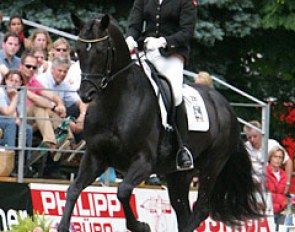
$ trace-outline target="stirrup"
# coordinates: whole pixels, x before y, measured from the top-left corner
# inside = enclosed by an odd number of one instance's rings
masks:
[[[176,163],[177,171],[185,171],[190,170],[194,168],[193,157],[191,153],[187,147],[184,146],[178,150],[176,157]],[[189,160],[187,164],[184,163],[181,167],[181,165],[179,165],[178,158],[180,154],[181,156],[181,153],[186,153],[187,157],[188,155]]]

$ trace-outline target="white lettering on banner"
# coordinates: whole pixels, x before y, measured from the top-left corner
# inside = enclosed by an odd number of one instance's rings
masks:
[[[115,213],[115,212],[119,212],[121,208],[121,203],[118,201],[117,196],[116,194],[109,194],[107,200],[107,204],[109,207],[110,216],[113,217]]]
[[[96,214],[97,216],[101,216],[101,211],[106,211],[107,209],[107,201],[105,197],[101,194],[95,194],[94,197],[94,201],[96,210]]]
[[[76,201],[76,206],[77,210],[79,210],[78,214],[80,215],[87,216],[94,216],[94,215],[93,211],[91,214],[91,209],[89,209],[83,208],[82,198],[78,198],[77,203]],[[88,202],[92,202],[92,200],[90,199],[88,199]],[[89,195],[88,195],[89,197],[91,196]]]
[[[55,195],[55,199],[53,199],[53,202],[56,198],[56,203],[55,201],[58,211],[58,215],[62,215],[63,214],[63,210],[65,206],[66,202],[66,199],[62,199],[59,192],[56,192]]]
[[[82,193],[78,199],[74,208],[73,215],[83,217],[124,217],[122,207],[115,193],[94,193],[91,192],[87,193]],[[60,192],[42,191],[40,193],[44,212],[46,215],[53,214],[61,216],[66,203],[65,198],[61,196]]]
[[[9,230],[9,228],[13,225],[14,225],[18,224],[18,220],[17,215],[19,214],[21,218],[25,218],[29,215],[28,214],[26,210],[19,210],[9,209],[5,215],[5,211],[2,209],[0,209],[0,214],[1,220],[0,218],[2,225],[2,229],[5,230]]]
[[[103,223],[93,222],[95,223],[89,222],[84,222],[78,223],[80,222],[75,222],[74,221],[73,226],[76,232],[111,232],[113,231],[112,226],[110,223]]]
[[[41,196],[43,207],[44,205],[44,212],[45,214],[49,214],[49,209],[54,209],[54,208],[56,204],[54,200],[54,193],[50,192],[42,192]]]
[[[223,223],[214,221],[210,218],[206,219],[199,227],[196,231],[197,232],[208,232],[206,231],[215,232],[257,232],[255,231],[262,232],[269,232],[274,231],[270,228],[274,228],[274,224],[267,220],[269,219],[265,217],[266,218],[262,218],[259,220],[250,220],[241,224],[242,225],[234,227],[227,226]],[[273,218],[270,219],[273,220]]]

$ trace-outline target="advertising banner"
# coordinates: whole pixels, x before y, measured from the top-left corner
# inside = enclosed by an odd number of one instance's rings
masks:
[[[116,196],[117,188],[113,187],[104,187],[90,186],[83,191],[77,201],[72,215],[71,222],[72,231],[81,232],[127,232],[123,210],[121,205]],[[136,188],[133,193],[130,202],[137,218],[149,224],[152,232],[177,232],[177,223],[175,214],[170,204],[167,190]],[[52,232],[55,231],[63,212],[66,200],[66,191],[69,186],[63,185],[39,184],[31,184],[31,190],[33,206],[34,210],[44,214],[48,218],[52,221]],[[273,217],[266,217],[259,220],[252,220],[244,223],[239,227],[228,227],[221,223],[213,221],[209,218],[198,228],[197,232],[201,232],[206,231],[215,232],[253,232],[257,231],[264,232],[271,232],[273,227]],[[193,204],[197,197],[197,191],[190,191],[190,201]]]
[[[0,231],[8,230],[10,225],[18,224],[17,215],[19,215],[23,218],[33,214],[32,208],[31,193],[28,184],[20,183],[0,182]]]

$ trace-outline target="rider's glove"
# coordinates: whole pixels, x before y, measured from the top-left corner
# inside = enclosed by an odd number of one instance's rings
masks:
[[[144,40],[145,46],[145,48],[148,50],[154,50],[160,48],[165,48],[167,44],[167,42],[165,38],[163,37],[158,38],[152,37],[148,37]]]
[[[138,43],[136,42],[132,36],[130,36],[125,39],[127,40],[125,40],[128,46],[130,52],[134,50],[134,48],[137,48],[138,47]]]

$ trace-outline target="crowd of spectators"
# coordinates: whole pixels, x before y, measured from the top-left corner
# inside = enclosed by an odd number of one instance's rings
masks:
[[[25,36],[22,18],[17,15],[11,17],[5,28],[2,22],[3,15],[0,11],[0,79],[1,83],[0,94],[0,126],[5,135],[0,139],[0,146],[17,147],[16,137],[20,121],[19,116],[22,103],[26,103],[26,111],[28,116],[26,134],[26,147],[32,147],[34,134],[37,130],[41,135],[41,146],[53,150],[50,156],[53,162],[59,162],[61,151],[67,145],[70,150],[82,149],[85,144],[83,137],[83,124],[87,107],[81,100],[77,93],[81,80],[79,61],[71,60],[71,53],[72,49],[68,41],[64,38],[57,38],[54,42],[47,30],[39,29],[33,29],[29,36]],[[293,164],[286,150],[275,140],[269,139],[267,144],[269,156],[265,159],[262,149],[262,141],[261,124],[256,120],[248,122],[251,126],[245,125],[243,129],[247,139],[245,146],[250,156],[253,166],[253,178],[273,194],[274,214],[278,215],[286,207],[284,194],[288,193],[293,169]],[[68,136],[61,144],[57,141],[55,130],[64,119],[69,117],[76,119],[69,122]],[[213,87],[211,76],[206,72],[199,72],[194,79],[196,83]],[[25,161],[25,174],[29,168],[32,152],[27,149]],[[21,101],[19,88],[24,86],[28,88],[25,101]],[[77,153],[72,153],[68,160],[73,160]],[[268,165],[265,170],[265,161]]]
[[[77,92],[81,81],[80,72],[75,71],[68,74],[68,70],[73,66],[75,70],[79,70],[79,63],[75,63],[71,58],[70,53],[72,49],[67,39],[60,37],[53,41],[50,35],[46,30],[38,28],[33,28],[27,33],[21,16],[13,14],[4,26],[2,22],[3,16],[1,11],[0,13],[0,78],[1,83],[0,92],[1,97],[0,104],[0,126],[4,134],[0,140],[0,145],[8,149],[15,149],[16,155],[16,165],[18,163],[17,137],[21,114],[20,109],[24,109],[28,119],[25,119],[27,125],[26,138],[26,144],[27,148],[38,147],[49,150],[48,156],[51,162],[59,162],[63,150],[78,150],[83,149],[85,142],[83,138],[83,129],[87,106],[81,100]],[[60,142],[57,137],[56,128],[64,121],[71,117],[67,133],[67,138]],[[25,161],[24,176],[29,177],[35,174],[28,170],[32,170],[32,151],[28,149],[25,154]],[[69,161],[74,160],[75,155],[79,153],[72,152]],[[40,143],[34,144],[35,136],[39,137]],[[51,177],[50,172],[54,172],[49,170],[46,177]],[[23,89],[27,86],[27,92]],[[34,152],[38,157],[38,151]],[[14,170],[18,170],[17,165]]]

